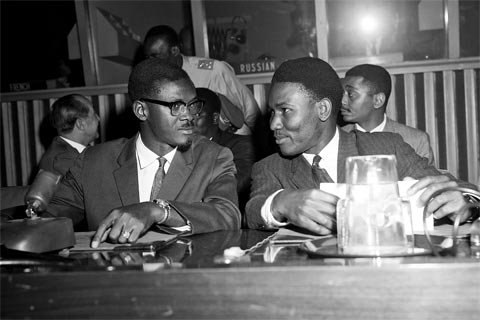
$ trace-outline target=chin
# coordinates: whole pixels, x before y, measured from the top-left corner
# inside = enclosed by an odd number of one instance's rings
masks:
[[[280,145],[279,144],[279,148],[282,155],[287,156],[293,156],[303,152],[297,150],[293,147],[286,146]]]
[[[189,149],[191,147],[192,143],[192,138],[190,138],[188,139],[182,143],[179,143],[177,146],[179,151],[185,151]]]

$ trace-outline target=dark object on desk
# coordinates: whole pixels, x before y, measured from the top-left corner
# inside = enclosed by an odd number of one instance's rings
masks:
[[[2,271],[9,266],[13,269],[18,266],[35,265],[39,265],[43,266],[48,265],[62,266],[66,266],[77,265],[78,261],[74,259],[63,257],[56,253],[48,254],[33,253],[10,249],[1,244],[0,249],[0,266],[2,267]]]
[[[20,220],[12,220],[0,223],[1,244],[10,249],[22,251],[40,253],[63,249],[75,245],[75,240],[72,221],[68,218],[36,218],[34,219],[27,218]]]
[[[25,202],[27,206],[26,213],[28,218],[16,220],[2,221],[0,226],[1,232],[1,243],[8,248],[23,251],[39,253],[47,252],[61,249],[75,245],[75,239],[72,220],[68,218],[41,218],[37,217],[37,213],[44,211],[54,194],[60,180],[61,176],[55,174],[47,171],[40,170],[25,196]]]

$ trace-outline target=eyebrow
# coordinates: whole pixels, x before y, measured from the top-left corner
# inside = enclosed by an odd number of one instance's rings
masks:
[[[345,89],[353,89],[358,91],[359,89],[351,85],[345,85]]]

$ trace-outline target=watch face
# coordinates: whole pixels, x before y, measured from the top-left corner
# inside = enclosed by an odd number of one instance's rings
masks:
[[[155,199],[152,201],[163,208],[166,207],[170,206],[169,205],[169,203],[163,200],[159,199]]]

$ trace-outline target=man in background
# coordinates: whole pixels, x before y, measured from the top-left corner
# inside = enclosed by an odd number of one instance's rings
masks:
[[[151,28],[147,33],[144,40],[143,45],[144,54],[146,58],[154,57],[164,59],[179,65],[182,69],[186,71],[196,87],[205,87],[215,92],[223,94],[228,100],[236,106],[241,109],[244,115],[244,123],[240,129],[235,132],[237,134],[251,134],[255,126],[255,123],[260,114],[260,110],[252,93],[236,76],[233,69],[229,64],[225,62],[207,58],[182,55],[180,49],[179,38],[175,30],[169,26],[165,25],[159,25]]]
[[[39,163],[39,169],[41,169],[59,174],[64,176],[75,160],[84,150],[91,143],[99,136],[98,131],[99,117],[94,110],[91,101],[85,97],[79,94],[70,94],[60,98],[53,103],[52,110],[50,117],[52,126],[56,129],[58,136],[54,138],[49,147],[43,155]]]
[[[239,209],[243,212],[245,204],[249,197],[251,172],[252,166],[255,161],[255,150],[250,136],[238,135],[220,129],[221,126],[225,126],[221,121],[222,116],[229,123],[237,124],[242,123],[243,115],[239,109],[230,104],[221,105],[220,100],[216,93],[206,88],[197,88],[197,97],[205,101],[204,109],[198,115],[196,119],[196,126],[198,133],[206,137],[222,146],[229,148],[232,152],[234,161],[237,171],[236,177],[237,179],[237,192],[239,196]]]
[[[427,158],[430,165],[434,165],[434,158],[433,151],[430,145],[429,137],[427,133],[415,128],[402,124],[387,117],[385,112],[391,91],[391,77],[387,70],[380,66],[369,64],[363,64],[354,67],[347,71],[343,80],[344,94],[342,98],[342,104],[341,113],[344,121],[352,123],[342,127],[346,131],[357,130],[365,132],[392,132],[400,134],[405,141],[412,146],[416,153],[423,157]]]

